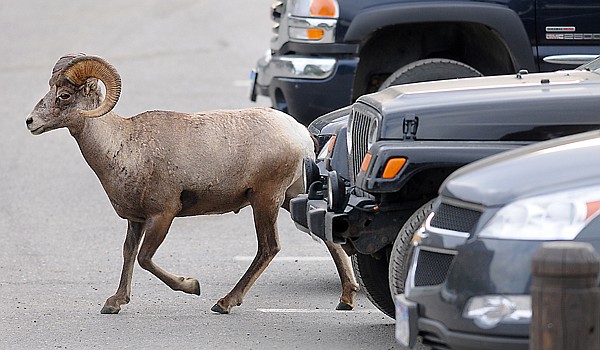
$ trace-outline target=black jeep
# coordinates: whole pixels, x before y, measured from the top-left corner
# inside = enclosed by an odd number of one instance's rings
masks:
[[[305,161],[305,180],[307,193],[292,200],[291,207],[292,218],[300,229],[307,230],[323,239],[341,243],[352,257],[355,271],[363,288],[373,303],[387,315],[394,317],[394,306],[391,295],[403,292],[407,261],[412,235],[400,235],[401,242],[394,243],[400,229],[410,216],[424,211],[419,208],[437,196],[439,186],[450,173],[462,166],[482,158],[531,143],[600,128],[600,58],[578,69],[554,72],[460,79],[393,86],[382,91],[361,97],[352,105],[319,118],[309,126],[324,145],[316,163]]]

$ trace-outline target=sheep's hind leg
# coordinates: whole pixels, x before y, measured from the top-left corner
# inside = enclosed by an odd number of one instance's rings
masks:
[[[278,201],[274,198],[269,198],[261,199],[251,194],[250,200],[253,210],[254,221],[258,242],[257,254],[245,273],[230,292],[224,297],[219,300],[210,310],[222,314],[228,314],[232,307],[241,305],[244,297],[254,283],[266,268],[280,250],[276,221],[279,207]]]
[[[104,306],[101,311],[102,314],[117,314],[120,310],[121,305],[129,303],[131,290],[131,281],[135,259],[137,255],[140,242],[143,235],[144,223],[128,221],[128,226],[126,238],[123,248],[123,266],[119,285],[115,294],[107,299]]]
[[[172,274],[162,269],[153,262],[152,258],[158,248],[164,240],[174,217],[172,214],[163,214],[150,218],[146,222],[145,236],[138,255],[138,261],[141,267],[157,277],[173,290],[180,291],[190,294],[200,295],[200,287],[199,283],[196,279],[183,277]]]
[[[340,301],[336,308],[338,310],[352,310],[354,306],[354,299],[359,289],[359,285],[356,281],[351,265],[350,260],[346,253],[340,245],[329,241],[324,241],[334,261],[341,281],[343,290],[340,299]]]

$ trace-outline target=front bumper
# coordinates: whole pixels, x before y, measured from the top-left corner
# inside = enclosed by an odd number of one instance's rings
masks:
[[[414,341],[418,335],[422,338],[423,343],[435,349],[446,349],[477,350],[483,349],[492,350],[527,350],[529,346],[529,324],[516,324],[499,326],[495,331],[487,333],[480,329],[476,333],[471,329],[475,327],[472,320],[463,318],[460,311],[453,306],[443,302],[440,297],[444,287],[419,290],[418,294],[409,296],[402,294],[403,298],[412,306],[411,327],[409,339]],[[436,308],[436,314],[444,312],[446,316],[439,318],[426,316],[424,312]],[[397,315],[396,327],[399,327],[399,319]]]
[[[491,350],[499,350],[508,349],[523,350],[528,349],[528,339],[521,337],[508,337],[474,334],[462,332],[457,332],[449,329],[440,321],[419,317],[419,309],[424,306],[407,299],[403,293],[395,296],[394,300],[396,308],[396,327],[395,334],[396,338],[401,345],[412,347],[416,344],[417,336],[419,333],[424,337],[423,342],[435,349],[448,349],[448,345],[451,349],[472,350],[488,349]]]
[[[486,239],[477,239],[468,241],[464,238],[441,235],[425,229],[420,243],[416,247],[413,254],[404,293],[396,302],[403,299],[407,305],[412,306],[411,330],[409,339],[414,340],[417,335],[422,337],[424,343],[433,347],[457,349],[528,349],[529,339],[529,319],[503,321],[488,329],[478,326],[477,321],[464,315],[464,309],[472,297],[486,295],[527,295],[530,287],[530,257],[539,247],[540,242],[532,241],[513,241]]]
[[[423,317],[420,317],[415,320],[410,320],[410,332],[415,332],[417,328],[421,336],[423,336],[423,343],[430,346],[434,349],[446,349],[477,350],[485,349],[488,350],[503,350],[507,349],[516,350],[527,350],[529,346],[528,338],[499,336],[475,334],[454,331],[449,329],[441,322]],[[403,295],[396,296],[397,310],[401,301],[410,305],[410,311],[412,315],[417,314],[422,305],[414,303],[406,299]],[[416,339],[416,336],[404,334],[399,331],[401,323],[397,315],[396,335],[397,339],[405,337],[410,337],[411,347]]]
[[[304,194],[290,200],[290,211],[292,219],[300,230],[310,233],[324,240],[342,244],[349,244],[361,254],[372,254],[384,247],[393,243],[399,228],[412,213],[411,210],[402,210],[380,209],[373,199],[350,194],[347,204],[343,211],[338,213],[328,209],[326,199]],[[391,229],[391,227],[398,227],[398,229]]]
[[[352,103],[352,88],[358,60],[356,57],[344,58],[328,57],[322,56],[318,57],[299,55],[272,56],[269,50],[259,59],[253,72],[253,78],[251,100],[256,100],[256,95],[262,95],[270,98],[273,107],[288,113],[304,124],[307,125],[318,116]]]

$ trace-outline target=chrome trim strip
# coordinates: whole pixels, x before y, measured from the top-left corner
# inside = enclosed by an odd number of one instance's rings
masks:
[[[441,202],[448,205],[460,208],[476,211],[483,213],[486,209],[486,208],[483,204],[479,204],[470,202],[465,202],[461,200],[453,198],[447,197],[441,197]]]
[[[465,239],[469,238],[470,234],[470,233],[466,232],[462,232],[444,229],[433,227],[431,226],[431,222],[436,213],[432,212],[428,217],[425,223],[425,225],[426,231],[437,234],[456,237],[465,238]]]
[[[584,54],[574,54],[572,55],[557,55],[547,56],[542,59],[546,62],[553,64],[560,64],[579,65],[587,63],[592,60],[598,57],[598,55]]]
[[[436,253],[447,255],[457,255],[459,251],[451,249],[434,247],[430,246],[425,246],[427,247],[420,246],[420,250],[422,251],[426,251]]]
[[[404,294],[408,294],[410,290],[416,288],[415,283],[415,276],[417,265],[421,251],[426,251],[443,254],[456,256],[459,253],[455,250],[441,248],[437,248],[428,246],[424,249],[423,248],[425,247],[415,244],[413,248],[414,250],[412,255],[408,272],[407,278],[405,282],[405,287]],[[426,288],[429,286],[418,287],[421,288]]]
[[[337,22],[337,19],[309,18],[289,16],[288,21],[288,37],[290,41],[318,43],[335,43],[335,30]],[[310,28],[317,28],[323,30],[323,38],[318,40],[306,39],[295,37],[292,33],[293,29],[308,29]]]
[[[404,294],[407,294],[411,289],[415,288],[414,280],[415,278],[415,272],[419,254],[420,254],[420,250],[421,250],[419,246],[416,245],[412,248],[414,249],[411,260],[408,272],[407,278],[405,282]]]

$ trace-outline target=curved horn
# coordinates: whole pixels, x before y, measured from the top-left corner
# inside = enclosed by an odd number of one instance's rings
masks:
[[[103,58],[98,56],[87,56],[80,56],[73,59],[63,70],[63,76],[72,83],[78,86],[82,85],[88,78],[92,77],[100,80],[104,83],[106,90],[106,96],[98,108],[91,110],[79,110],[83,116],[93,118],[99,117],[111,111],[116,104],[120,96],[121,90],[121,79],[116,69],[107,61]]]

